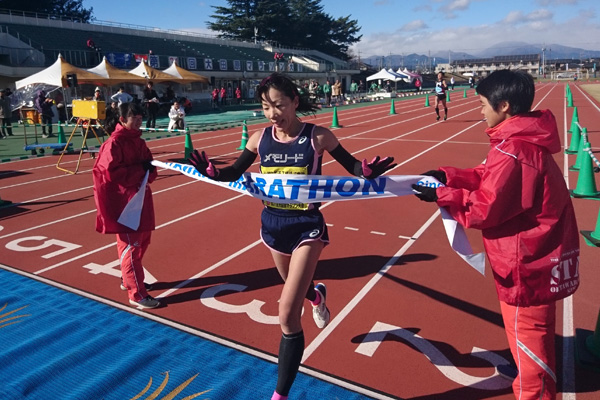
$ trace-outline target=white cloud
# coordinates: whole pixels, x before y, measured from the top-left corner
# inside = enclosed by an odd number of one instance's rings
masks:
[[[453,11],[460,10],[458,11],[466,10],[469,6],[471,2],[469,1],[471,0],[454,0],[444,8],[449,11]]]
[[[600,37],[600,26],[589,19],[576,18],[559,23],[555,23],[548,18],[548,13],[538,13],[534,12],[526,15],[518,12],[511,12],[502,20],[494,24],[465,27],[438,29],[426,29],[418,31],[406,31],[401,28],[396,31],[371,35],[365,35],[358,45],[353,46],[354,53],[366,57],[373,55],[402,54],[409,54],[413,53],[422,54],[453,51],[458,52],[465,52],[474,55],[498,43],[510,41],[525,42],[533,44],[554,43],[562,45],[600,51],[600,42],[594,38]]]
[[[416,20],[408,23],[404,25],[400,28],[400,32],[401,31],[407,32],[420,30],[428,28],[427,24],[422,20]]]

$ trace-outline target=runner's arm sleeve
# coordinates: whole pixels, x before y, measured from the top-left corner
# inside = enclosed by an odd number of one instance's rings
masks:
[[[257,154],[245,148],[241,155],[232,165],[219,170],[219,173],[215,179],[215,180],[220,181],[229,182],[238,180],[241,176],[254,162],[256,160]]]
[[[339,163],[351,174],[355,176],[363,176],[362,163],[354,157],[339,143],[330,153],[333,158]]]

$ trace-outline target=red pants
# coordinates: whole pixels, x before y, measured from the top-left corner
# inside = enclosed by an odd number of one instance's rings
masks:
[[[142,264],[142,259],[150,243],[151,231],[146,232],[126,233],[120,233],[116,234],[117,238],[117,246],[121,269],[123,284],[128,290],[129,299],[137,302],[148,296],[147,292],[144,285],[144,270]]]
[[[554,400],[556,396],[555,349],[555,323],[556,303],[554,302],[548,305],[525,307],[512,306],[500,301],[504,324],[511,351],[517,366],[519,373],[512,386],[516,399],[521,400]]]

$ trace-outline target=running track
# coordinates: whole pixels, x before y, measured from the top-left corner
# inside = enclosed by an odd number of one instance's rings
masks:
[[[511,360],[489,265],[483,278],[455,255],[449,246],[436,207],[409,196],[374,200],[325,203],[323,209],[332,244],[324,250],[314,280],[326,283],[332,320],[325,330],[316,329],[308,306],[303,319],[306,342],[302,371],[378,399],[513,399],[509,381],[497,375],[494,365]],[[281,333],[277,322],[277,302],[282,283],[259,236],[261,202],[225,189],[192,180],[172,171],[159,171],[159,178],[152,185],[158,226],[144,261],[148,282],[156,282],[153,294],[168,306],[143,313],[128,305],[126,295],[119,288],[119,273],[114,237],[94,232],[95,214],[91,174],[93,159],[84,157],[77,175],[66,175],[56,169],[56,157],[44,157],[0,164],[0,195],[15,204],[0,210],[0,263],[88,294],[91,298],[224,343],[240,350],[268,360],[275,360]],[[489,147],[477,97],[471,89],[466,99],[459,90],[451,93],[448,122],[436,122],[433,107],[424,107],[423,97],[395,102],[396,114],[390,116],[390,102],[378,103],[363,108],[338,108],[340,128],[333,130],[345,147],[359,159],[393,155],[399,165],[387,174],[412,175],[443,165],[470,167],[482,162]],[[598,399],[598,377],[575,365],[573,354],[575,328],[594,330],[600,302],[599,249],[586,246],[583,240],[580,268],[583,283],[577,294],[558,305],[557,324],[559,399]],[[194,146],[227,165],[239,155],[240,129],[192,134]],[[552,108],[566,144],[573,108],[566,108],[565,84],[538,84],[534,108]],[[576,85],[571,86],[581,125],[586,126],[596,155],[599,150],[600,107]],[[156,159],[163,161],[183,158],[183,136],[147,142]],[[593,231],[600,201],[575,199],[579,228]],[[323,171],[327,176],[348,174],[326,154]],[[475,251],[483,251],[479,232],[467,232]],[[326,126],[331,125],[331,113],[304,120]],[[557,162],[564,167],[574,164],[575,156],[556,155]],[[573,189],[578,175],[564,168],[566,181]],[[61,165],[74,166],[77,156],[65,156]]]

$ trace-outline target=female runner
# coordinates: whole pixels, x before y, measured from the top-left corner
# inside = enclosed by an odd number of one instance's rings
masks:
[[[377,156],[369,163],[365,160],[359,161],[343,148],[336,137],[329,129],[300,121],[296,113],[311,114],[317,110],[316,106],[299,94],[297,86],[285,75],[274,73],[262,81],[257,91],[265,115],[273,125],[251,135],[243,152],[233,165],[218,170],[203,151],[194,150],[189,161],[203,175],[218,181],[236,181],[252,164],[260,154],[260,170],[262,174],[275,173],[320,175],[323,152],[328,151],[349,173],[372,180],[395,166],[392,156],[381,159]],[[326,287],[321,282],[314,286],[313,277],[322,250],[329,242],[327,228],[318,204],[281,204],[266,202],[261,217],[261,238],[270,250],[277,269],[284,282],[279,304],[279,320],[283,334],[280,342],[278,364],[278,381],[272,400],[286,399],[297,374],[304,350],[304,337],[301,321],[301,314],[304,298],[308,299],[313,306],[313,318],[319,328],[324,328],[330,320],[330,314],[326,304]]]

